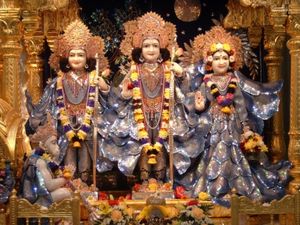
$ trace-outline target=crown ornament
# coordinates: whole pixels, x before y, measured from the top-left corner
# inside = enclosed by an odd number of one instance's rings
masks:
[[[30,136],[30,142],[33,144],[37,144],[40,142],[45,143],[49,138],[49,137],[53,136],[57,137],[57,131],[55,128],[54,122],[52,119],[50,114],[48,112],[47,114],[47,120],[45,124],[38,127],[36,131],[33,135]]]
[[[97,52],[100,59],[100,69],[104,70],[108,66],[108,62],[104,54],[104,42],[102,38],[98,36],[93,36],[88,28],[82,21],[77,19],[68,25],[63,35],[60,35],[57,39],[54,44],[54,51],[50,57],[49,63],[51,67],[57,71],[59,70],[59,62],[61,58],[68,58],[70,51],[74,49],[79,50],[77,49],[82,49],[86,51],[87,58],[95,58]]]
[[[178,45],[175,43],[176,33],[176,26],[169,22],[164,21],[162,17],[156,13],[152,12],[149,12],[134,20],[129,21],[124,24],[125,32],[125,36],[121,43],[120,48],[122,53],[127,56],[131,57],[132,50],[135,48],[141,48],[142,44],[145,39],[153,38],[158,40],[161,48],[167,48],[171,52],[174,45]]]
[[[233,69],[237,70],[242,67],[243,63],[242,52],[241,48],[242,44],[240,38],[227,32],[223,27],[219,26],[215,26],[210,30],[205,33],[206,34],[201,34],[195,37],[192,45],[193,49],[192,60],[193,63],[197,62],[201,60],[208,61],[212,61],[213,54],[219,51],[225,51],[229,56],[230,62],[234,62]]]

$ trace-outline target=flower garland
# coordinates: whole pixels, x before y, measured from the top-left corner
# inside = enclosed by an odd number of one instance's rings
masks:
[[[71,125],[70,121],[65,105],[65,97],[63,87],[63,74],[61,71],[57,80],[57,89],[56,87],[57,95],[57,102],[59,110],[59,117],[61,121],[63,128],[68,140],[73,143],[73,147],[80,147],[80,145],[79,140],[83,141],[87,137],[87,133],[90,131],[91,127],[91,119],[93,114],[95,103],[95,98],[96,86],[94,80],[96,73],[97,72],[93,71],[89,74],[89,83],[88,94],[87,98],[84,118],[82,123],[79,129],[74,129]]]
[[[131,73],[130,77],[133,85],[133,96],[134,118],[137,124],[138,128],[138,138],[144,150],[147,154],[149,158],[148,163],[151,164],[157,164],[156,157],[157,153],[161,151],[164,141],[168,138],[169,121],[170,117],[169,110],[170,88],[170,81],[171,73],[169,69],[169,62],[167,62],[167,66],[164,69],[164,83],[163,104],[162,111],[160,128],[158,133],[158,137],[155,144],[151,144],[148,133],[145,126],[145,118],[143,108],[142,100],[141,83],[139,75],[136,65],[132,63],[131,69]]]
[[[231,112],[230,106],[232,105],[234,97],[234,95],[237,85],[237,79],[233,77],[234,78],[229,78],[231,79],[228,85],[228,87],[227,91],[225,95],[221,95],[218,88],[216,84],[212,81],[211,80],[209,76],[204,77],[204,81],[206,84],[211,90],[210,92],[216,100],[219,106],[220,105],[222,107],[221,110],[222,112],[227,114],[231,114],[232,110]]]

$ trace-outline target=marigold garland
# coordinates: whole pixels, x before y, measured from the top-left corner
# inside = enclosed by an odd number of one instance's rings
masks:
[[[92,71],[89,75],[89,79],[88,96],[87,95],[85,114],[83,120],[83,121],[79,129],[75,130],[71,125],[68,113],[67,112],[65,105],[65,96],[63,88],[63,73],[59,74],[58,78],[57,79],[57,86],[56,90],[57,94],[57,103],[59,110],[59,117],[61,121],[63,128],[68,140],[73,143],[74,148],[75,147],[80,147],[80,143],[76,140],[80,140],[83,141],[87,137],[87,133],[90,131],[91,127],[91,119],[94,111],[95,101],[95,96],[96,86],[94,82],[94,79],[96,75],[96,71]]]
[[[156,144],[152,144],[145,126],[145,119],[143,109],[142,100],[142,96],[140,84],[140,79],[139,75],[137,71],[137,66],[134,64],[132,64],[131,71],[131,76],[130,76],[133,86],[133,96],[134,118],[137,124],[138,130],[138,138],[144,150],[145,150],[149,157],[148,164],[156,164],[156,154],[161,151],[164,142],[168,136],[170,115],[169,110],[170,88],[170,81],[171,73],[168,66],[164,67],[164,82],[163,103],[161,119],[160,128],[158,133],[158,137],[155,143]],[[171,63],[167,62],[167,65]]]

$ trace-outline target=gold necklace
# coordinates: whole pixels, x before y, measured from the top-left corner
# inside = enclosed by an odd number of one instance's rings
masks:
[[[153,73],[158,67],[158,63],[145,63],[147,62],[143,63],[142,67],[144,68],[142,69],[145,69],[151,73]]]

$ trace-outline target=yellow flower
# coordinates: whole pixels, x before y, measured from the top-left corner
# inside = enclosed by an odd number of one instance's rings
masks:
[[[141,120],[145,119],[144,118],[143,114],[138,114],[134,115],[134,117],[136,121]]]
[[[223,106],[221,110],[223,113],[230,114],[231,112],[231,111],[230,107],[226,106],[224,108]]]
[[[170,89],[168,88],[166,89],[165,89],[164,93],[164,97],[168,99],[170,98]]]
[[[148,132],[144,130],[142,130],[138,132],[138,138],[140,139],[149,137],[148,136]]]
[[[128,216],[132,217],[134,213],[134,210],[132,208],[128,207],[126,207],[124,211],[125,211],[125,212]]]
[[[72,130],[71,130],[67,132],[66,135],[69,141],[72,140],[73,137],[75,137],[75,132]]]
[[[223,45],[223,49],[228,52],[231,50],[230,45],[228,43],[224,43]]]
[[[172,73],[168,72],[166,74],[165,72],[165,77],[167,81],[170,81],[171,74]]]
[[[210,48],[211,53],[212,52],[216,52],[217,51],[217,47],[215,43],[213,43]]]
[[[158,184],[156,183],[150,183],[148,186],[149,190],[152,191],[156,191],[158,188]]]
[[[164,130],[160,130],[159,133],[159,137],[163,138],[163,139],[167,137],[168,137],[168,132]]]
[[[131,75],[131,79],[132,81],[136,81],[138,78],[138,73],[136,72],[132,72]]]
[[[200,192],[198,196],[199,200],[200,200],[204,201],[209,200],[209,196],[208,193],[204,192]]]
[[[77,134],[78,138],[81,140],[85,140],[85,139],[87,135],[86,133],[81,130],[79,130]]]
[[[47,161],[51,161],[51,157],[48,153],[44,153],[41,157],[43,159]]]
[[[98,205],[98,213],[101,214],[106,214],[110,213],[111,209],[111,208],[107,201],[100,201]]]
[[[246,150],[247,149],[250,150],[254,148],[256,145],[252,138],[250,139],[246,142],[244,146]]]
[[[140,97],[141,95],[140,89],[138,88],[133,88],[133,96],[136,97]]]
[[[268,152],[268,147],[266,145],[262,145],[260,148],[262,152]]]

